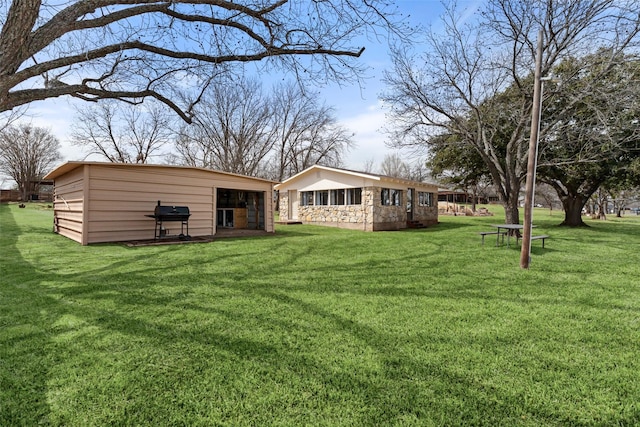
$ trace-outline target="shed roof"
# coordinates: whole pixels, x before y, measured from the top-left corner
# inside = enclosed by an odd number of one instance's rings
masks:
[[[274,186],[276,190],[289,184],[310,173],[315,170],[323,170],[340,173],[347,175],[369,179],[382,182],[391,182],[403,184],[410,186],[429,185],[437,187],[437,185],[428,183],[383,175],[371,173],[331,167],[319,165],[313,165],[308,168],[292,176],[281,183]]]
[[[197,170],[226,175],[252,179],[275,184],[278,182],[276,181],[270,180],[222,171],[190,166],[169,165],[159,164],[143,164],[121,163],[86,161],[69,161],[59,166],[47,174],[43,179],[55,179],[79,167],[86,165],[93,165],[134,168],[165,168],[180,169]]]

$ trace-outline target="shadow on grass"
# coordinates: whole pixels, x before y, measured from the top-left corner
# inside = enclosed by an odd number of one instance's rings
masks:
[[[48,329],[41,316],[41,311],[50,304],[42,304],[43,299],[33,291],[25,289],[16,279],[37,277],[38,273],[28,262],[23,259],[16,247],[17,241],[22,232],[16,223],[8,205],[0,204],[0,223],[2,256],[0,262],[2,279],[0,289],[2,296],[0,300],[0,316],[2,327],[0,334],[0,402],[0,425],[39,425],[48,423],[49,407],[47,403],[47,374],[51,364],[51,359],[46,350],[49,340]]]
[[[415,229],[409,228],[396,231],[390,231],[388,232],[409,233],[420,233],[427,234],[440,232],[447,231],[453,231],[458,229],[470,227],[474,225],[469,223],[447,222],[439,222],[438,224],[434,224],[423,228],[419,228]]]
[[[62,381],[52,373],[67,358],[67,351],[57,343],[57,338],[69,330],[59,323],[66,317],[78,317],[84,309],[69,303],[69,299],[60,298],[61,293],[50,289],[42,283],[58,282],[67,286],[78,280],[102,274],[134,260],[121,261],[100,269],[74,276],[47,272],[23,257],[18,246],[19,239],[29,242],[44,239],[64,239],[37,225],[17,224],[14,213],[23,211],[12,210],[8,205],[0,204],[0,275],[0,326],[0,426],[67,424],[64,420],[52,418],[51,396],[57,395],[58,390],[51,390],[50,383]],[[48,256],[63,257],[54,250]],[[99,288],[89,291],[98,293],[103,289]]]
[[[389,335],[313,303],[270,289],[266,282],[277,282],[279,264],[270,266],[262,278],[265,286],[228,282],[226,289],[213,277],[207,289],[223,300],[221,305],[210,307],[217,300],[210,294],[202,301],[198,295],[207,276],[198,271],[198,260],[175,262],[191,273],[174,285],[170,282],[176,265],[158,265],[158,257],[182,249],[168,248],[140,251],[137,256],[114,259],[86,271],[67,273],[47,271],[25,260],[17,247],[18,236],[47,232],[31,224],[19,227],[8,210],[0,206],[4,230],[17,230],[3,235],[3,251],[12,262],[3,267],[3,313],[2,401],[0,425],[74,424],[84,418],[93,423],[135,424],[144,422],[149,413],[155,413],[155,420],[186,417],[197,409],[197,403],[182,401],[175,389],[197,396],[196,401],[206,400],[206,394],[198,394],[197,386],[206,388],[208,379],[202,377],[202,370],[210,370],[213,365],[225,366],[226,374],[248,375],[262,365],[263,376],[257,380],[266,389],[278,385],[292,388],[299,396],[272,396],[274,400],[301,399],[297,404],[303,404],[303,393],[310,390],[316,397],[316,420],[333,414],[340,420],[340,410],[353,411],[356,406],[361,413],[351,420],[365,424],[391,423],[403,417],[418,417],[424,402],[420,397],[420,383],[398,379],[408,375],[442,384],[449,380],[440,366],[421,365],[399,353]],[[383,364],[371,372],[367,367],[344,360],[334,362],[314,353],[313,344],[298,351],[282,341],[291,333],[300,334],[297,346],[307,340],[300,320],[278,314],[292,309],[307,316],[303,322],[311,321],[323,325],[323,330],[342,335],[356,353],[369,348]],[[275,413],[254,409],[248,413],[268,424],[271,416],[280,417],[280,422],[291,422],[285,409]],[[259,329],[261,324],[277,330],[276,341],[257,335],[246,335],[237,331]],[[237,393],[236,386],[227,379],[214,377],[215,393]],[[369,259],[350,264],[341,274],[375,265]],[[253,254],[216,255],[216,263],[233,263],[237,257]],[[137,355],[114,340],[124,340],[134,346],[143,343],[142,353]],[[275,306],[272,312],[262,312],[252,301],[257,299]],[[253,392],[248,384],[240,391],[259,401],[267,397]],[[229,306],[239,295],[252,308]],[[210,318],[226,318],[223,328],[210,324]],[[244,415],[227,408],[227,417],[240,419]],[[305,231],[285,234],[298,237],[315,234]],[[130,403],[124,407],[117,407],[114,402],[120,398]],[[165,368],[159,371],[154,363],[161,360]],[[172,316],[181,316],[187,323],[172,320]],[[181,410],[167,403],[178,400]],[[113,368],[102,373],[102,365]],[[98,384],[91,377],[103,378]],[[195,316],[190,310],[205,314]]]
[[[90,424],[157,424],[165,419],[188,425],[190,420],[202,424],[290,424],[336,423],[368,425],[418,424],[427,419],[462,425],[518,424],[523,414],[553,425],[564,412],[528,396],[526,384],[516,391],[477,372],[472,357],[463,355],[468,348],[491,353],[499,338],[474,335],[476,318],[463,321],[457,335],[449,334],[449,325],[443,324],[440,330],[411,328],[400,333],[384,321],[388,312],[403,306],[391,297],[428,304],[433,310],[444,311],[467,299],[474,308],[488,302],[505,309],[522,300],[501,295],[497,284],[463,281],[456,289],[429,276],[443,271],[449,242],[425,243],[420,230],[408,232],[401,240],[423,245],[419,252],[403,251],[400,244],[368,253],[369,244],[388,245],[387,236],[357,234],[309,226],[260,238],[261,245],[245,245],[233,238],[208,244],[129,250],[114,246],[73,249],[88,257],[113,256],[82,271],[56,272],[25,260],[16,246],[20,229],[13,219],[7,225],[19,231],[6,240],[12,263],[3,275],[11,279],[5,290],[13,300],[3,304],[14,306],[4,323],[12,325],[14,336],[1,332],[6,360],[0,367],[4,392],[0,425],[77,424],[84,418]],[[312,259],[318,245],[334,249],[327,253],[341,254],[344,248],[352,248],[347,259]],[[351,310],[368,310],[374,303],[382,313],[379,324],[361,315]],[[291,241],[327,234],[332,238],[289,247]],[[448,231],[476,224],[455,221],[435,230]],[[38,227],[25,226],[34,235],[46,232]],[[452,270],[441,276],[447,278],[465,272]],[[429,324],[429,311],[423,310],[425,318],[415,320]],[[421,272],[428,278],[411,284]],[[12,370],[27,369],[18,376]],[[540,384],[544,393],[553,390]],[[359,298],[347,299],[350,292]],[[279,254],[264,255],[265,250]]]

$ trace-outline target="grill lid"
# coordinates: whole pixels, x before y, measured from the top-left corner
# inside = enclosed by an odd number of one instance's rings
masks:
[[[189,206],[174,206],[162,205],[160,200],[154,210],[154,217],[161,219],[187,220],[190,215]]]
[[[189,208],[186,206],[171,206],[159,205],[155,207],[154,212],[155,216],[190,216]]]

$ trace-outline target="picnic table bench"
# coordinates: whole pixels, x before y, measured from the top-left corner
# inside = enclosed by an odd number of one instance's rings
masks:
[[[501,235],[502,239],[502,243],[504,243],[504,236],[506,233],[506,231],[499,230],[501,231],[487,231],[479,232],[482,238],[482,245],[484,245],[485,236],[488,235],[497,235],[498,239]]]
[[[548,235],[537,235],[533,236],[533,234],[530,238],[531,241],[536,240],[542,240],[542,248],[544,248],[545,240],[546,239],[551,237]],[[517,239],[520,239],[522,237],[517,237]]]
[[[492,227],[494,227],[498,230],[494,232],[486,232],[492,234],[498,234],[496,241],[496,246],[499,246],[499,239],[502,235],[502,244],[504,244],[504,236],[507,235],[507,247],[511,246],[510,245],[510,238],[513,234],[518,240],[520,231],[523,229],[523,225],[519,224],[493,224]]]
[[[533,241],[534,240],[542,240],[542,248],[544,248],[545,240],[546,239],[550,237],[549,235],[535,235],[537,236],[532,236],[529,238]]]

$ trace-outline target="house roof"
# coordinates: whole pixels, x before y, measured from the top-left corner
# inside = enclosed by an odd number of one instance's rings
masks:
[[[197,170],[238,177],[248,178],[273,184],[277,183],[277,181],[270,180],[222,171],[190,166],[167,165],[161,164],[144,164],[122,163],[101,162],[89,161],[69,161],[59,166],[47,174],[44,178],[50,180],[61,176],[79,167],[86,165],[95,165],[111,167],[142,168],[165,168],[180,169]]]
[[[274,188],[277,190],[281,187],[294,182],[305,175],[315,170],[323,170],[340,173],[352,176],[364,178],[382,182],[384,181],[405,184],[409,186],[416,185],[432,185],[438,187],[434,184],[433,184],[399,178],[367,172],[356,171],[347,169],[336,168],[319,165],[313,165],[308,168],[296,174],[285,180],[281,184],[276,184]]]

